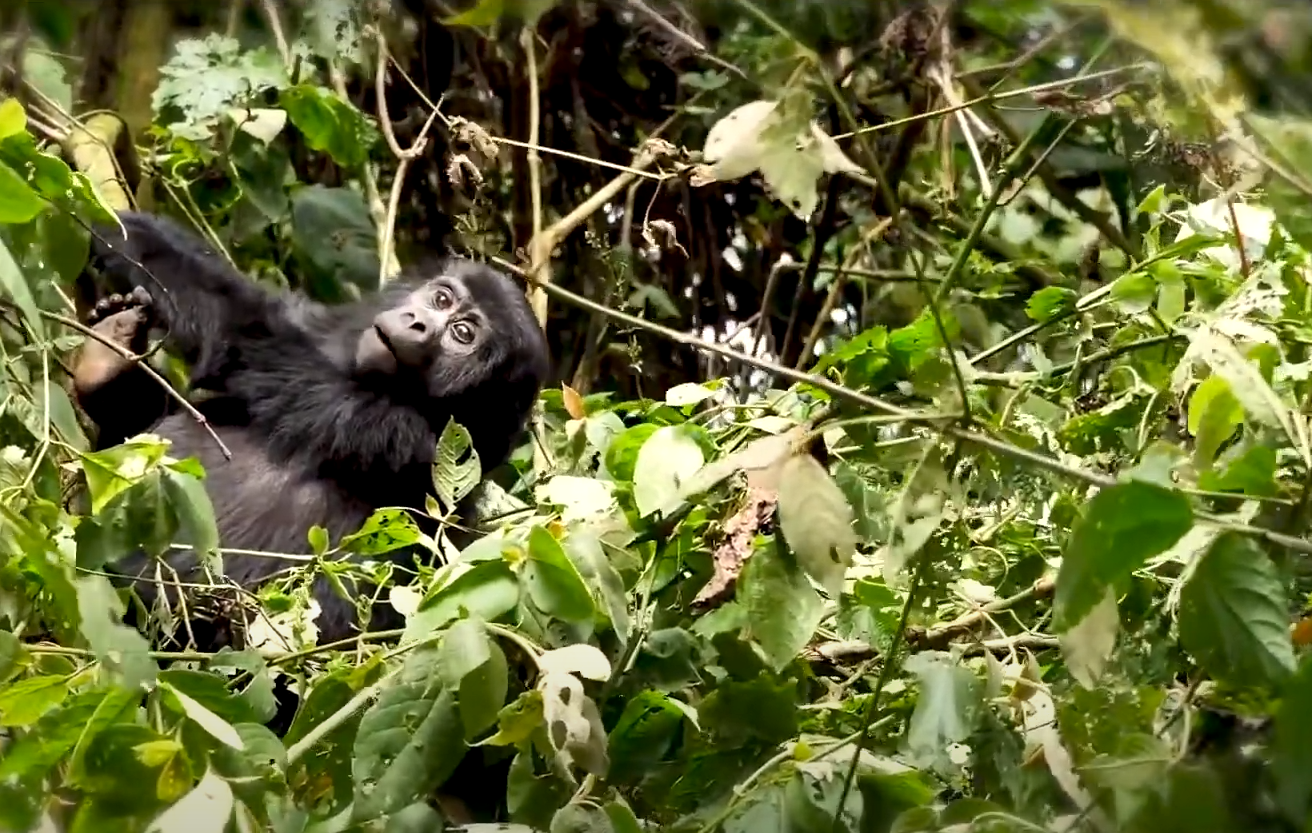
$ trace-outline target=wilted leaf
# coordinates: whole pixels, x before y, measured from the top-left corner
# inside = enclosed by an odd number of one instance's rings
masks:
[[[716,548],[712,557],[715,574],[702,587],[693,601],[695,605],[713,605],[725,601],[731,593],[747,559],[751,555],[755,538],[765,524],[773,518],[777,502],[777,494],[758,488],[749,488],[743,507],[724,523],[724,539]]]
[[[779,478],[778,511],[780,526],[791,550],[795,553],[805,571],[835,599],[840,595],[844,576],[855,552],[857,541],[853,527],[854,517],[845,496],[819,462],[809,454],[795,454],[782,463]]]
[[[582,395],[576,390],[567,384],[562,383],[561,387],[562,391],[562,403],[566,411],[572,419],[584,419],[587,415],[586,409]]]

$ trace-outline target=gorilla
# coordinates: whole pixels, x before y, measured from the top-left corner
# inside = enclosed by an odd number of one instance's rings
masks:
[[[92,264],[107,297],[97,306],[97,330],[139,353],[152,326],[165,330],[164,343],[189,365],[192,402],[231,453],[230,460],[204,425],[171,401],[141,367],[88,338],[73,372],[78,403],[100,429],[99,448],[148,430],[170,440],[173,458],[196,457],[206,469],[205,487],[214,508],[222,548],[308,554],[307,529],[324,526],[333,542],[357,530],[374,511],[382,507],[422,508],[429,493],[438,438],[450,419],[467,428],[484,473],[507,461],[550,369],[546,341],[523,294],[508,276],[486,265],[453,256],[409,269],[375,294],[355,302],[327,307],[295,293],[272,293],[256,285],[192,233],[162,216],[124,211],[119,227],[99,229],[93,237]],[[312,590],[321,610],[317,623],[321,643],[350,637],[357,609],[320,576]],[[251,587],[290,566],[284,558],[226,553],[225,576],[240,586]],[[157,594],[148,555],[138,550],[115,564],[149,605]],[[164,558],[183,582],[203,580],[195,553],[174,548]],[[370,629],[398,628],[400,616],[385,602],[373,605]],[[421,554],[404,548],[382,556],[402,568]]]

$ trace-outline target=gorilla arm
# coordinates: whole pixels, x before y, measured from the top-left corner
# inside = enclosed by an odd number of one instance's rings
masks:
[[[167,340],[193,368],[193,381],[222,375],[222,368],[228,357],[225,350],[239,332],[255,335],[273,331],[286,321],[285,304],[250,281],[197,236],[166,217],[136,212],[119,213],[126,235],[116,227],[101,227],[92,242],[93,257],[99,264],[111,291],[128,292],[140,286],[150,294],[158,320],[167,330]]]
[[[98,429],[96,448],[104,448],[118,444],[130,437],[148,430],[174,409],[175,401],[162,386],[136,363],[97,338],[88,336],[73,360],[73,388],[79,405]],[[103,338],[138,356],[146,349],[149,322],[147,310],[138,306],[120,310],[96,322],[91,329]]]

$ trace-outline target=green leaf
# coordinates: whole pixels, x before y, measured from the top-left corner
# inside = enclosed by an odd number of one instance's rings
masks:
[[[471,619],[457,621],[447,632],[441,643],[439,661],[444,684],[458,691],[460,712],[467,738],[475,736],[496,723],[498,714],[505,702],[508,690],[509,672],[507,661],[500,647],[492,639],[482,623]]]
[[[464,730],[458,709],[455,690],[442,685],[437,650],[422,647],[408,654],[396,682],[383,690],[376,703],[364,713],[355,742],[353,773],[354,781],[354,802],[350,815],[352,824],[372,820],[403,809],[427,796],[451,775],[465,753]]]
[[[31,656],[22,642],[10,631],[0,630],[0,682],[4,682],[18,673],[31,662]]]
[[[1052,319],[1074,308],[1079,296],[1074,290],[1064,287],[1050,286],[1042,289],[1032,295],[1026,306],[1026,314],[1033,320],[1037,322],[1044,322]]]
[[[502,708],[498,713],[498,732],[477,745],[510,746],[519,744],[529,738],[536,731],[542,727],[543,719],[543,707],[541,693],[535,689],[522,693],[516,700]]]
[[[642,517],[658,511],[668,514],[678,508],[681,502],[683,484],[695,475],[704,462],[703,452],[688,428],[681,426],[662,426],[652,434],[638,451],[633,473],[633,492],[637,510]]]
[[[358,168],[366,161],[368,152],[376,138],[375,133],[360,111],[330,90],[311,84],[300,84],[280,92],[280,102],[295,127],[304,135],[307,145],[315,151],[327,152],[336,163],[348,169]]]
[[[559,541],[541,525],[535,525],[529,533],[528,558],[523,564],[522,580],[529,597],[542,612],[567,622],[588,622],[594,617],[595,608],[591,594],[574,564],[568,557]]]
[[[473,447],[468,430],[451,419],[444,428],[440,437],[432,470],[432,478],[436,493],[446,509],[450,511],[477,486],[482,476],[481,462],[477,452]]]
[[[785,559],[776,547],[767,546],[756,550],[747,561],[739,580],[737,596],[746,609],[749,623],[748,635],[758,643],[771,667],[777,672],[781,671],[811,639],[824,614],[824,605],[802,571]]]
[[[12,135],[24,132],[26,128],[26,113],[21,103],[15,98],[9,97],[0,103],[0,141]]]
[[[22,314],[24,321],[34,338],[45,338],[44,324],[34,297],[22,271],[13,257],[3,238],[0,238],[0,282],[4,292],[18,307]]]
[[[1179,623],[1181,643],[1211,676],[1238,686],[1279,685],[1295,671],[1296,662],[1289,629],[1284,588],[1276,566],[1254,541],[1238,533],[1226,532],[1219,536],[1197,562],[1180,591]]]
[[[1126,314],[1136,314],[1146,311],[1156,298],[1157,284],[1147,272],[1135,271],[1124,274],[1112,283],[1111,296]]]
[[[219,537],[214,508],[202,480],[188,473],[178,471],[168,465],[162,469],[161,483],[165,495],[178,520],[179,530],[185,542],[191,544],[198,556],[204,559],[215,559],[219,557]]]
[[[258,717],[243,697],[229,689],[223,678],[215,674],[180,668],[174,668],[159,672],[158,680],[183,693],[225,721],[234,724],[258,722]]]
[[[350,300],[360,293],[375,291],[379,285],[379,264],[376,232],[365,199],[357,190],[347,187],[331,187],[316,184],[297,188],[291,193],[292,230],[292,247],[296,262],[302,269],[301,279],[308,293],[319,300],[333,303]]]
[[[461,615],[462,609],[486,621],[493,621],[515,608],[520,598],[520,585],[510,567],[502,560],[481,562],[425,596],[415,614],[408,620],[403,641],[421,639]]]
[[[168,445],[156,436],[143,435],[100,451],[84,453],[81,457],[91,499],[92,514],[99,514],[117,496],[141,481],[147,474],[154,471],[168,450]]]
[[[946,763],[946,748],[951,744],[965,741],[970,735],[978,718],[980,703],[980,682],[973,672],[943,652],[924,652],[909,656],[904,665],[905,671],[915,675],[919,682],[919,695],[907,731],[907,743],[914,756],[926,761],[941,758]]]
[[[212,770],[208,770],[192,790],[153,820],[146,833],[172,833],[185,830],[191,833],[222,833],[228,827],[235,805],[232,787]]]
[[[59,709],[47,713],[35,725],[33,730],[13,740],[0,758],[0,782],[15,777],[41,776],[57,764],[77,745],[87,743],[106,723],[96,720],[107,711],[119,716],[121,712],[113,708],[102,709],[108,702],[135,708],[141,695],[115,688],[89,690],[76,694]]]
[[[1090,501],[1084,513],[1072,529],[1058,574],[1054,602],[1054,627],[1061,632],[1073,627],[1099,603],[1108,589],[1119,592],[1132,573],[1151,557],[1168,549],[1192,527],[1194,518],[1188,499],[1178,492],[1139,481],[1131,481],[1104,488]]]
[[[694,382],[686,382],[674,386],[667,390],[664,399],[667,404],[673,407],[684,407],[697,404],[711,398],[715,395],[715,391],[706,385]]]
[[[0,224],[25,224],[36,218],[48,204],[28,184],[23,177],[2,161],[0,161]]]
[[[357,531],[341,538],[341,548],[364,555],[377,555],[386,553],[418,543],[421,538],[421,531],[411,514],[403,509],[389,508],[375,511]]]
[[[779,471],[778,508],[780,526],[789,546],[806,572],[835,599],[841,594],[842,583],[855,551],[857,542],[852,511],[843,492],[816,459],[809,454],[795,454],[784,461]]]
[[[158,672],[158,665],[149,655],[150,645],[138,630],[123,623],[123,604],[108,578],[104,575],[89,574],[79,576],[76,581],[76,600],[80,624],[80,632],[105,668],[116,676],[118,683],[125,688],[131,689],[151,684]]]
[[[443,25],[452,26],[486,27],[495,23],[503,17],[519,19],[530,28],[535,25],[540,16],[555,6],[558,0],[477,0],[474,6],[442,20]]]
[[[42,716],[62,703],[69,693],[67,681],[64,677],[38,676],[17,681],[0,691],[0,726],[19,727],[29,726],[38,721]]]
[[[585,580],[593,588],[594,596],[598,598],[615,634],[622,644],[626,644],[630,629],[629,600],[623,580],[611,559],[607,555],[599,537],[586,527],[571,529],[563,544],[564,549]]]
[[[215,739],[226,745],[239,750],[244,748],[244,741],[231,724],[192,697],[165,681],[160,681],[160,688],[165,694],[165,702],[173,701],[175,709],[190,718]]]
[[[1195,456],[1196,464],[1202,469],[1210,468],[1221,445],[1233,436],[1243,422],[1244,411],[1239,401],[1231,391],[1229,383],[1220,375],[1213,375],[1204,380],[1194,391],[1190,399],[1188,409],[1188,429],[1196,437]]]
[[[626,483],[634,480],[636,464],[641,448],[660,427],[656,424],[644,422],[624,430],[612,439],[606,451],[606,468],[617,482]]]
[[[1287,820],[1295,827],[1301,827],[1312,810],[1312,656],[1305,656],[1300,664],[1297,672],[1288,682],[1282,694],[1281,701],[1274,720],[1274,735],[1270,771],[1274,779],[1277,801]]]

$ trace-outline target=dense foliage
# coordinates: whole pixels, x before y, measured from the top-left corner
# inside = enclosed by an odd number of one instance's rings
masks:
[[[1312,692],[1309,500],[1312,495],[1312,230],[1303,207],[1312,191],[1307,39],[1312,11],[1273,2],[1042,3],[664,2],[157,3],[139,0],[86,4],[30,1],[0,12],[0,350],[0,830],[432,830],[461,816],[445,784],[465,758],[484,768],[507,811],[501,828],[573,831],[1305,830],[1312,819]],[[421,249],[449,244],[520,274],[551,339],[559,377],[480,520],[491,532],[460,552],[421,534],[410,511],[386,509],[340,542],[313,528],[277,582],[240,594],[260,614],[243,649],[209,653],[162,643],[187,612],[160,610],[149,634],[121,624],[126,600],[110,581],[116,559],[136,545],[161,554],[185,536],[222,581],[223,557],[200,467],[149,434],[97,453],[67,387],[67,359],[83,340],[89,229],[131,203],[185,218],[255,280],[335,301],[375,288]],[[312,577],[389,579],[368,556],[419,543],[434,555],[418,580],[374,600],[407,613],[406,630],[318,646],[308,588]],[[444,520],[484,475],[459,425],[442,435],[427,513]],[[286,731],[269,729],[284,687],[303,698]],[[175,384],[181,368],[154,357]]]

